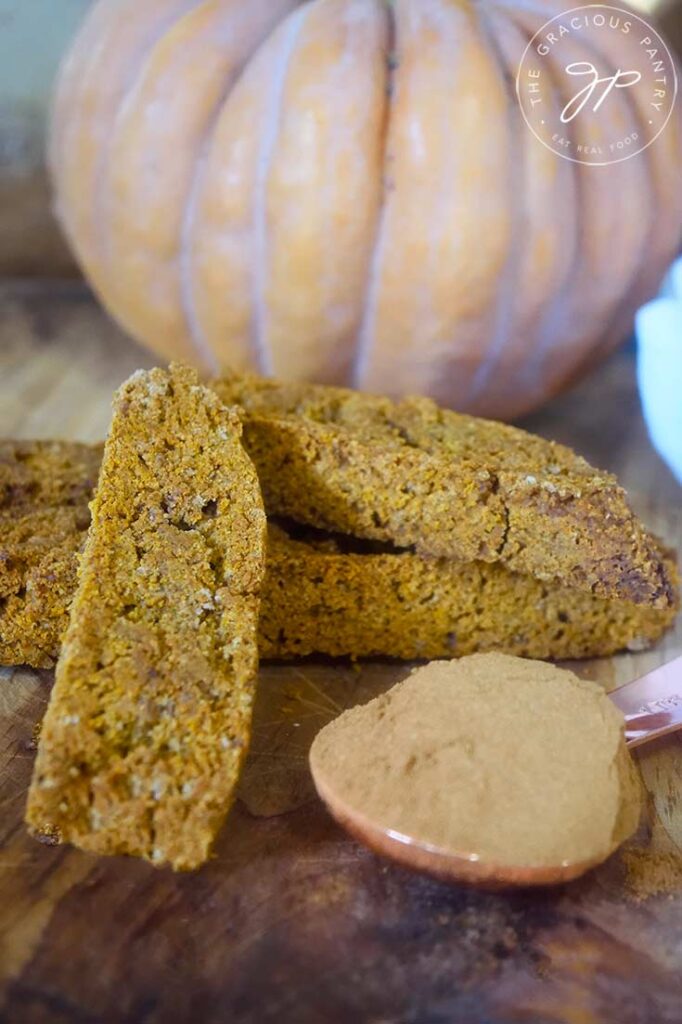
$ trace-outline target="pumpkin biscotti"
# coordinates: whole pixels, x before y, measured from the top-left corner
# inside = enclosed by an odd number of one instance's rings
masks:
[[[214,381],[212,385],[227,404],[238,404],[245,410],[244,442],[257,467],[268,514],[282,515],[314,527],[414,548],[426,556],[499,562],[514,571],[630,602],[665,607],[673,600],[672,585],[658,549],[630,509],[625,494],[612,475],[597,470],[567,448],[512,427],[441,409],[429,399],[411,398],[396,402],[339,388],[273,381],[250,376],[233,376]]]
[[[508,571],[501,563],[467,562],[423,558],[409,551],[356,552],[344,550],[343,539],[307,534],[299,541],[271,524],[268,541],[268,563],[261,607],[259,650],[262,658],[286,659],[315,654],[358,657],[387,656],[410,660],[452,658],[476,652],[493,651],[540,659],[561,659],[606,656],[624,649],[638,651],[650,647],[664,632],[675,618],[676,606],[663,609],[610,600]],[[660,551],[673,581],[677,582],[676,566],[672,556]]]
[[[76,555],[90,520],[88,504],[96,483],[101,459],[101,447],[59,442],[17,442],[1,441],[0,446],[0,664],[29,664],[46,669],[54,664],[55,636],[61,637],[68,623],[68,611],[74,591]]]
[[[304,539],[291,537],[280,526],[269,525],[266,573],[262,588],[258,646],[261,657],[281,660],[316,654],[338,657],[448,658],[491,649],[533,658],[563,659],[606,656],[621,650],[643,650],[654,644],[673,622],[678,603],[662,609],[596,597],[588,593],[506,570],[500,563],[464,563],[443,559],[425,559],[410,551],[376,552],[349,551],[339,539],[309,530]],[[70,544],[71,558],[56,556],[51,586],[64,598],[57,606],[47,591],[38,590],[30,607],[22,610],[23,621],[40,623],[43,637],[41,658],[56,661],[66,625],[62,607],[68,605],[76,585],[76,553],[85,534],[75,531]],[[0,648],[0,664],[34,663],[21,647]],[[0,610],[0,631],[7,627],[8,612]],[[667,562],[671,579],[677,579],[673,558]]]
[[[137,372],[117,394],[69,624],[42,730],[28,801],[27,820],[32,829],[101,854],[132,854],[181,870],[203,863],[228,809],[248,742],[257,654],[256,638],[259,598],[265,555],[265,518],[256,474],[240,443],[241,426],[235,412],[224,408],[214,393],[199,386],[193,371],[172,367],[170,371]]]
[[[465,562],[423,558],[409,551],[372,551],[373,542],[357,542],[295,527],[293,534],[272,523],[269,530],[266,576],[263,584],[258,646],[262,657],[283,659],[316,653],[334,656],[385,656],[409,659],[458,656],[480,650],[494,649],[532,657],[575,658],[607,655],[621,649],[643,649],[658,640],[675,616],[675,606],[663,610],[595,597],[591,594],[508,571],[501,563]],[[0,644],[0,663],[33,662],[31,648],[23,647],[20,625],[28,636],[41,629],[40,664],[47,664],[57,657],[68,619],[67,610],[76,586],[77,552],[83,545],[87,520],[70,521],[64,536],[58,520],[54,521],[51,547],[49,509],[31,507],[43,526],[36,539],[42,547],[39,578],[45,584],[32,586],[32,598],[0,606],[0,636],[15,636],[14,644]],[[102,448],[62,444],[44,448],[35,468],[44,482],[67,460],[83,481],[96,474]],[[662,552],[672,580],[676,578],[675,562]],[[32,547],[29,521],[25,521],[24,545]],[[3,443],[6,462],[12,460],[12,443]],[[87,489],[80,500],[87,514]],[[31,489],[30,473],[24,481]]]

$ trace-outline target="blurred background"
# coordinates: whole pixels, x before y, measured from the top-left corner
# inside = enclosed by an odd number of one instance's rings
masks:
[[[90,0],[0,0],[0,275],[68,275],[76,273],[76,268],[51,214],[44,153],[50,92],[59,60],[90,4]]]
[[[0,0],[0,275],[23,276],[27,275],[72,276],[78,271],[52,216],[45,165],[45,137],[51,87],[59,60],[91,2],[87,0]],[[682,0],[644,0],[631,5],[657,19],[682,55]]]

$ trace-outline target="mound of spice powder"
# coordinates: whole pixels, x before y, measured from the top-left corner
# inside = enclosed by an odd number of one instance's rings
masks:
[[[317,734],[309,759],[317,788],[335,816],[361,837],[363,824],[454,855],[473,856],[484,864],[538,868],[578,864],[591,866],[607,858],[637,827],[641,799],[638,775],[624,741],[622,716],[599,686],[549,664],[494,653],[469,656],[454,662],[433,662],[414,671],[405,681],[366,705],[347,711]]]

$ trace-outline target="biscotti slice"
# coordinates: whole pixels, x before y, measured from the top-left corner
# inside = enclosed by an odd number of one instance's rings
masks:
[[[595,597],[587,593],[511,572],[499,563],[461,563],[440,559],[425,560],[410,551],[373,551],[374,542],[361,542],[298,528],[288,533],[273,523],[269,524],[267,568],[262,594],[259,647],[262,657],[284,659],[313,654],[360,657],[443,658],[489,649],[542,658],[576,658],[608,655],[622,649],[641,650],[656,642],[673,620],[677,603],[663,610]],[[11,634],[21,646],[21,625],[28,634],[39,625],[42,638],[40,655],[53,661],[58,654],[67,620],[66,612],[76,585],[77,552],[85,538],[85,530],[74,529],[64,547],[56,522],[36,509],[34,515],[40,517],[41,543],[48,542],[52,528],[54,548],[47,547],[26,599],[0,606],[0,635]],[[15,648],[0,645],[0,663],[16,664]],[[661,548],[672,581],[677,580],[674,559]],[[74,446],[73,459],[93,455]]]
[[[40,739],[26,815],[31,829],[101,854],[132,854],[179,869],[192,869],[205,861],[229,806],[248,743],[257,655],[258,600],[265,560],[265,518],[256,474],[240,443],[241,425],[234,411],[225,408],[214,393],[199,386],[193,371],[174,367],[137,373],[118,391],[69,622]]]
[[[66,507],[80,508],[88,502],[98,475],[103,446],[64,441],[34,441],[0,440],[0,512],[33,507],[41,511],[47,508]]]
[[[0,664],[28,664],[45,669],[54,665],[55,635],[60,638],[68,623],[68,611],[75,583],[76,553],[82,543],[90,518],[88,504],[96,483],[101,459],[101,447],[67,442],[22,442],[0,441]]]
[[[343,389],[234,376],[212,382],[226,404],[239,404],[245,411],[244,442],[257,467],[268,514],[280,515],[323,529],[390,542],[400,547],[414,547],[425,556],[504,563],[511,570],[593,592],[600,596],[665,607],[672,599],[671,583],[657,549],[629,507],[624,493],[612,475],[596,470],[569,449],[512,427],[448,411],[421,397],[396,402]]]
[[[411,552],[355,552],[344,550],[335,539],[307,535],[302,542],[270,524],[267,570],[261,607],[259,649],[262,658],[286,659],[315,654],[358,657],[387,656],[409,660],[457,657],[475,652],[496,651],[539,659],[572,659],[610,655],[622,649],[641,651],[658,640],[675,618],[675,607],[659,609],[594,596],[589,593],[512,572],[499,563],[424,559]],[[672,557],[660,552],[674,582],[677,568]]]

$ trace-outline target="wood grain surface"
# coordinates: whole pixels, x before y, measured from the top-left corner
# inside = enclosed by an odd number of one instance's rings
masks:
[[[239,795],[211,863],[196,874],[176,876],[132,860],[95,858],[68,848],[43,846],[27,836],[21,817],[34,753],[34,733],[48,698],[52,674],[22,669],[0,671],[0,1020],[12,1023],[183,1022],[438,1024],[504,1024],[521,1021],[537,1024],[679,1024],[682,1018],[682,743],[671,736],[637,753],[649,797],[640,833],[603,867],[576,883],[547,891],[492,894],[439,884],[382,862],[339,831],[315,797],[307,770],[306,752],[317,730],[341,709],[376,695],[406,674],[409,666],[375,662],[355,666],[306,662],[261,668],[253,745]],[[0,436],[96,439],[105,435],[111,391],[133,370],[153,361],[119,333],[79,285],[0,285]],[[625,350],[527,426],[573,445],[594,462],[618,472],[648,524],[682,548],[681,491],[649,445],[636,398],[632,355]],[[682,652],[682,631],[679,627],[655,651],[578,665],[579,672],[611,688]]]

